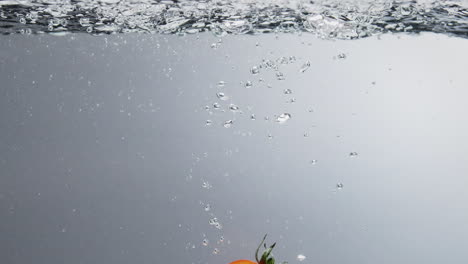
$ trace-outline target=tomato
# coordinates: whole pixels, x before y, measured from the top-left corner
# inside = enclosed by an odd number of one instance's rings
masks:
[[[257,249],[255,253],[255,258],[257,262],[255,262],[248,260],[239,260],[229,263],[232,264],[275,264],[275,260],[271,254],[271,252],[275,246],[277,244],[275,243],[267,248],[266,243],[264,244],[267,235],[265,235],[262,241]],[[258,254],[262,244],[264,245],[265,249],[259,260]],[[288,262],[283,262],[283,264],[287,263]]]
[[[231,264],[256,264],[258,263],[247,260],[238,260],[230,263]]]

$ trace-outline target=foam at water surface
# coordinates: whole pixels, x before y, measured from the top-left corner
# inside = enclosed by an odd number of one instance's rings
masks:
[[[229,33],[244,34],[275,32],[311,32],[326,38],[353,39],[388,32],[417,32],[428,31],[456,35],[464,37],[468,36],[468,10],[466,1],[372,1],[368,0],[354,1],[322,0],[315,1],[297,0],[245,0],[239,1],[231,0],[183,1],[139,0],[79,0],[60,1],[56,0],[8,0],[0,2],[0,34],[23,33],[62,32],[114,33],[141,32],[181,34],[211,31],[220,35]]]

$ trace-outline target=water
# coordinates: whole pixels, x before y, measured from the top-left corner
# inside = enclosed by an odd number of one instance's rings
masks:
[[[0,33],[7,34],[21,32],[25,33],[54,32],[85,32],[93,34],[124,32],[148,32],[190,34],[209,31],[221,36],[227,33],[243,34],[250,33],[281,32],[291,32],[304,31],[313,33],[321,37],[342,38],[358,38],[386,32],[433,32],[444,33],[466,37],[468,26],[465,20],[468,14],[467,1],[391,1],[373,0],[351,1],[323,0],[316,1],[294,0],[262,0],[258,1],[248,0],[237,1],[223,0],[195,1],[152,1],[148,0],[130,1],[105,0],[99,1],[56,1],[42,0],[28,1],[2,0],[0,4]]]
[[[0,1],[0,238],[2,263],[113,263],[228,263],[237,259],[251,259],[263,235],[268,233],[268,244],[278,242],[273,254],[278,261],[309,263],[465,263],[468,256],[464,248],[468,236],[467,191],[467,105],[466,1],[436,1],[391,2],[377,1],[343,2],[321,1],[177,1]]]

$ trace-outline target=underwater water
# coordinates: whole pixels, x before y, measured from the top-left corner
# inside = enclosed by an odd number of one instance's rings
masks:
[[[468,234],[468,139],[468,99],[467,3],[462,1],[201,1],[127,1],[0,1],[0,263],[72,263],[169,263],[226,264],[237,259],[254,259],[254,252],[265,233],[269,244],[276,241],[275,260],[293,263],[466,263]]]

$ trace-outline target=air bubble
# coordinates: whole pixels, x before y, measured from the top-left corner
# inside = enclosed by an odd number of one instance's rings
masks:
[[[301,254],[300,254],[298,255],[297,256],[297,260],[301,262],[305,260],[306,258],[307,257]]]
[[[229,99],[230,98],[223,93],[224,92],[220,92],[215,95],[221,100],[225,101]]]
[[[300,73],[304,73],[311,65],[310,61],[308,61],[304,63],[300,69]]]
[[[277,122],[281,124],[286,122],[287,121],[291,118],[291,115],[288,113],[284,113],[280,115],[279,115],[276,120]]]
[[[212,227],[213,226],[218,229],[222,229],[222,226],[221,225],[216,217],[214,217],[215,218],[211,218],[209,221],[209,223]]]
[[[358,156],[358,153],[356,152],[350,152],[349,155],[350,157],[354,157]]]
[[[285,94],[292,94],[293,93],[291,89],[286,89],[282,92]]]
[[[336,186],[336,188],[340,190],[343,189],[344,186],[343,183],[337,183]]]
[[[233,122],[232,120],[228,120],[224,122],[223,127],[228,128],[230,128],[232,126]]]
[[[251,81],[246,81],[244,85],[246,89],[247,88],[252,88],[253,84]]]
[[[239,107],[237,105],[231,104],[229,107],[230,110],[234,112],[238,112],[239,111]]]
[[[255,75],[259,74],[260,70],[259,70],[258,66],[253,66],[250,70],[251,74]]]
[[[204,181],[202,184],[202,187],[206,189],[211,189],[212,187],[212,185],[208,182]]]
[[[285,80],[284,74],[281,72],[276,72],[276,76],[277,80]]]

